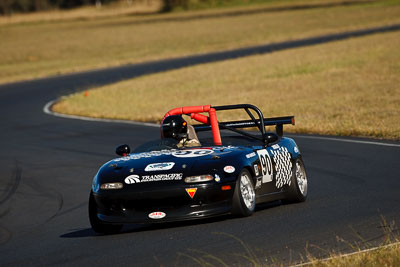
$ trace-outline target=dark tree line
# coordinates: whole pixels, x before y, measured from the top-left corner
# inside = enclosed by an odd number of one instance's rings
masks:
[[[107,3],[120,1],[122,0],[0,0],[0,15],[9,15],[15,13],[24,13],[40,11],[52,9],[68,9],[86,5],[107,4]],[[188,4],[189,0],[160,0],[163,2],[163,6],[160,12],[166,12],[170,11],[176,7],[180,7],[184,9],[188,9]],[[216,1],[214,0],[199,0],[202,2]]]
[[[17,12],[19,13],[24,12],[30,12],[39,11],[57,8],[61,9],[65,9],[72,8],[84,5],[95,4],[100,1],[100,0],[0,0],[0,14],[11,14]],[[102,4],[114,1],[112,0],[101,0],[101,2]]]

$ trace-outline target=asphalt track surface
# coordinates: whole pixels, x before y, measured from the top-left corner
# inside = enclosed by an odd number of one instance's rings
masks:
[[[322,257],[332,250],[344,252],[349,251],[355,242],[361,247],[369,247],[380,243],[386,231],[390,230],[397,233],[400,220],[400,173],[399,169],[400,143],[353,138],[327,138],[315,136],[293,136],[302,151],[309,178],[309,197],[306,203],[287,205],[276,202],[258,207],[254,215],[247,218],[235,218],[228,215],[199,221],[149,225],[127,225],[121,234],[106,236],[97,235],[91,230],[87,215],[87,203],[92,178],[101,164],[114,157],[114,149],[117,144],[127,143],[134,147],[145,141],[159,137],[159,130],[153,127],[121,123],[110,123],[67,119],[46,114],[41,110],[50,101],[69,92],[141,75],[207,62],[295,47],[287,45],[296,41],[301,47],[305,40],[300,40],[264,46],[265,52],[260,52],[258,47],[205,55],[133,65],[10,84],[0,85],[0,266],[78,265],[165,266],[196,264],[200,259],[219,266],[222,261],[230,265],[249,265],[252,260],[269,264],[276,262],[287,264],[296,263],[309,252]],[[385,27],[344,34],[346,38],[368,34],[399,30],[399,25]],[[338,39],[338,35],[333,39],[328,36],[309,38],[307,46]]]

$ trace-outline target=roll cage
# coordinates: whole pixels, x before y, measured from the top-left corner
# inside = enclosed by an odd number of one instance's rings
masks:
[[[217,146],[222,145],[220,129],[226,129],[263,142],[264,144],[268,143],[268,134],[266,133],[265,126],[272,125],[276,125],[276,133],[280,138],[283,134],[283,124],[295,124],[294,116],[277,117],[269,118],[264,118],[262,112],[256,106],[249,104],[238,104],[234,105],[212,106],[211,105],[197,106],[189,106],[176,108],[172,109],[166,113],[163,119],[171,115],[186,115],[203,124],[193,125],[196,131],[207,131],[211,130],[212,132],[214,144]],[[217,119],[216,111],[227,110],[232,110],[234,109],[244,109],[251,119],[245,120],[219,122]],[[238,129],[248,128],[251,127],[256,127],[262,135],[260,137]],[[257,117],[256,118],[250,110],[254,111]],[[208,116],[201,114],[199,113],[208,113]]]

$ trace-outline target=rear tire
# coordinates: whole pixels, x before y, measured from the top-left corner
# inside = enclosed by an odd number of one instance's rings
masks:
[[[287,196],[287,198],[283,201],[286,202],[290,203],[299,202],[303,202],[306,200],[308,193],[308,184],[307,177],[305,169],[304,164],[301,158],[297,158],[294,162],[292,169],[292,174],[291,183],[288,189]]]
[[[234,215],[243,217],[252,215],[254,211],[256,202],[254,185],[253,183],[251,174],[245,168],[239,174],[236,184],[233,197],[232,204],[232,212]]]
[[[93,195],[93,194],[92,190],[90,193],[89,202],[88,213],[89,211],[89,220],[92,228],[95,232],[103,234],[115,234],[119,232],[122,228],[123,225],[117,224],[108,224],[100,220],[97,215],[98,211],[96,202]]]

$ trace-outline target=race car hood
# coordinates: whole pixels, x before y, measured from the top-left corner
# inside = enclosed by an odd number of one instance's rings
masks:
[[[206,172],[212,171],[216,172],[220,168],[233,157],[239,153],[244,153],[243,150],[247,150],[252,153],[252,149],[246,147],[229,146],[223,147],[192,148],[175,150],[166,150],[137,153],[132,153],[125,157],[117,158],[108,162],[99,170],[98,175],[102,182],[111,182],[117,180],[125,179],[130,176],[133,180],[139,179],[143,182],[146,179],[151,179],[151,181],[172,180],[180,180],[184,177],[191,175],[210,174]]]

